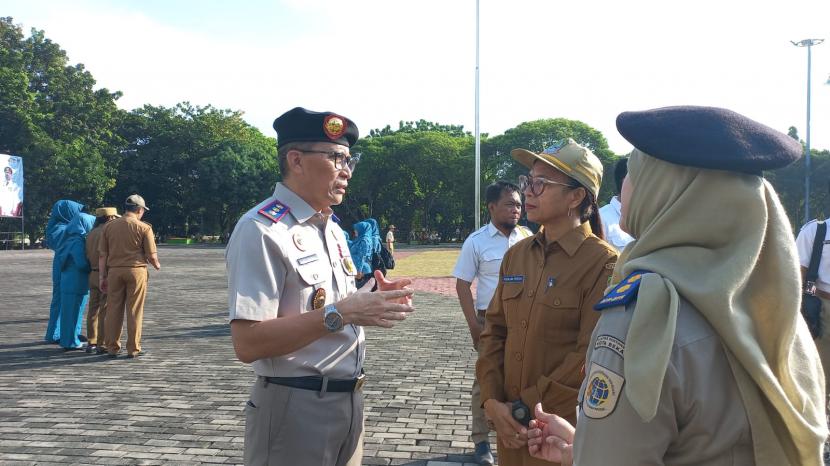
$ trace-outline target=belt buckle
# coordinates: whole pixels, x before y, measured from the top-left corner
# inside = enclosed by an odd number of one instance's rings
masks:
[[[356,382],[354,390],[356,391],[360,391],[364,385],[366,379],[365,374],[360,374],[357,379]]]

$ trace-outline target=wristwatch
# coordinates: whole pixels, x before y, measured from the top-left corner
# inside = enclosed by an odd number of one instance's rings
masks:
[[[512,402],[511,413],[513,418],[522,425],[526,427],[528,426],[531,419],[531,415],[530,410],[526,404],[520,399]]]
[[[334,304],[329,304],[324,307],[324,316],[323,321],[326,329],[330,332],[337,332],[343,330],[343,317],[336,308]]]

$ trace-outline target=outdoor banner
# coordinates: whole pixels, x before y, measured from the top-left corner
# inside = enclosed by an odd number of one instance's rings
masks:
[[[24,183],[22,158],[17,156],[0,153],[0,169],[2,169],[2,178],[0,178],[0,217],[22,217],[24,193],[23,187]]]

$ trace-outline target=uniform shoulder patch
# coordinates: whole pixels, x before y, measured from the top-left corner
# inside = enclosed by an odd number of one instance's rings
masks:
[[[278,223],[284,216],[290,212],[290,208],[285,205],[278,200],[274,200],[274,201],[266,205],[258,210],[258,213],[264,216],[269,219],[274,223]]]
[[[624,377],[609,369],[595,362],[592,362],[588,375],[582,402],[582,412],[588,417],[594,419],[601,419],[607,417],[612,414],[615,409],[620,396],[622,392],[625,381]]]
[[[615,306],[627,304],[636,297],[643,274],[648,273],[648,271],[640,270],[632,273],[623,280],[594,306],[595,311]]]

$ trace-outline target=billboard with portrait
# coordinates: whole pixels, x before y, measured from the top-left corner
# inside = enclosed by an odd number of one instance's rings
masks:
[[[22,158],[14,155],[0,153],[0,170],[2,170],[2,174],[0,178],[0,217],[22,217],[23,211],[24,188],[23,165]]]

